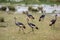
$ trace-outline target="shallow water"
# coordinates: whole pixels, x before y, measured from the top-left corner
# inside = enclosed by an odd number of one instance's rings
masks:
[[[42,9],[46,11],[46,13],[51,13],[55,10],[57,11],[54,13],[60,13],[60,4],[58,7],[57,5],[53,6],[44,4],[40,5],[36,5],[38,4],[34,5],[36,4],[32,5],[34,7],[32,8],[37,8],[38,6],[42,6],[44,8]],[[28,7],[26,7],[22,6],[24,7],[20,6],[15,8],[17,8],[17,11],[15,12],[19,12],[28,11]]]
[[[54,13],[60,13],[60,4],[59,6],[55,5],[56,6],[47,5],[43,5],[43,9],[44,11],[45,9],[46,13],[51,13],[55,10],[57,11]]]
[[[36,7],[42,6],[44,8],[42,9],[46,11],[46,13],[51,13],[55,10],[56,10],[55,13],[60,13],[60,5],[56,6],[58,5],[50,6],[52,5],[42,4],[40,5],[36,4],[32,4],[31,6],[36,9],[38,8]],[[24,6],[21,5],[19,6],[15,6],[16,12],[21,13],[24,11],[28,11],[28,6],[30,5],[22,5]],[[0,9],[2,6],[3,5],[0,5]],[[7,11],[8,11],[8,10],[7,9]]]
[[[16,12],[20,12],[20,13],[24,11],[28,11],[28,7],[21,6],[17,6],[16,8]]]
[[[51,14],[51,16],[55,16],[55,14]],[[60,17],[60,14],[57,14],[58,17]]]

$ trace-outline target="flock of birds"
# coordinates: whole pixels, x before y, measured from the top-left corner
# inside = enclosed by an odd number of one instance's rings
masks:
[[[29,19],[36,19],[32,16],[34,15],[32,15],[27,12],[26,11],[27,19],[26,17],[27,23],[32,29],[32,31],[33,33],[34,29],[38,29],[36,30],[40,29],[34,24],[30,22],[29,23]],[[16,21],[16,19],[18,18],[14,17],[15,21],[15,24],[20,28],[22,28],[23,32],[25,28],[26,29],[25,25],[23,23],[19,22]],[[54,25],[57,19],[57,14],[56,14],[54,19],[51,20],[49,26],[50,26]],[[43,21],[46,15],[44,14],[42,14],[39,18],[39,23],[43,18]],[[19,30],[20,30],[20,29],[19,28]]]

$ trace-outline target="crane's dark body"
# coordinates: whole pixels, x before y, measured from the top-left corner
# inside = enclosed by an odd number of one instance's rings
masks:
[[[16,22],[15,24],[19,27],[21,28],[22,26],[25,30],[25,28],[24,24],[20,22]]]
[[[33,32],[33,28],[38,29],[38,28],[35,24],[28,22],[29,20],[27,17],[27,23],[32,29]]]
[[[51,19],[52,24],[53,24],[57,21],[53,19],[52,21]]]
[[[17,22],[16,19],[18,18],[14,17],[15,21],[15,23],[18,27],[26,29],[24,28],[26,28],[24,24],[20,22]]]
[[[32,31],[34,31],[33,27],[34,28],[38,30],[38,26],[37,28],[36,25],[32,23],[28,23],[28,24],[32,29]]]
[[[28,23],[29,26],[33,28],[35,25],[36,24]]]
[[[28,17],[34,19],[34,18],[31,14],[27,14]]]
[[[43,17],[44,20],[45,15],[41,15],[39,19],[40,22]]]
[[[46,15],[41,15],[41,17],[40,18],[46,17],[44,16]]]
[[[56,20],[54,19],[52,19],[51,22],[52,23],[48,26],[53,26],[51,25],[55,24]]]
[[[52,22],[48,25],[51,26],[56,23],[57,17],[57,13],[55,16],[55,19],[53,19],[49,22]]]
[[[15,24],[19,26],[20,25],[24,25],[22,23],[19,22],[15,23]]]
[[[32,15],[27,12],[29,11],[26,11],[25,14],[26,14],[28,18],[35,19]]]

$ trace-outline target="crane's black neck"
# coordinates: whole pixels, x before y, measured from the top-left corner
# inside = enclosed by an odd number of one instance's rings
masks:
[[[26,15],[28,15],[28,11],[26,11]]]
[[[55,16],[55,20],[57,20],[57,13]]]
[[[28,18],[26,19],[28,24],[29,24],[29,19]]]
[[[17,21],[16,20],[18,19],[14,18],[14,22],[16,23]]]
[[[30,15],[28,13],[25,15]]]

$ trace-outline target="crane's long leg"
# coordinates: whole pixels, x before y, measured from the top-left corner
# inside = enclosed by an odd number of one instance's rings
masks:
[[[41,18],[39,18],[39,21],[41,21]]]
[[[25,34],[23,27],[22,29],[23,33]]]
[[[19,31],[21,31],[21,27],[19,25]]]
[[[21,29],[20,25],[19,27],[19,29],[18,33],[20,33]]]
[[[53,24],[52,27],[52,29],[55,29],[55,24]]]
[[[34,33],[34,28],[32,28],[32,32]]]
[[[32,31],[31,31],[27,33],[34,32],[34,29],[32,27]]]
[[[33,27],[32,30],[33,31],[34,31]]]
[[[44,18],[43,16],[43,20],[44,22]]]

